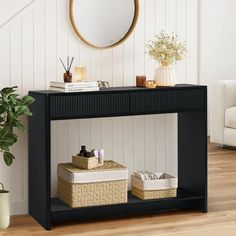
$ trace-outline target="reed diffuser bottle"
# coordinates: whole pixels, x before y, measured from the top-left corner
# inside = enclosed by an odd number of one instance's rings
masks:
[[[67,55],[67,60],[66,67],[61,58],[60,59],[61,62],[64,69],[65,69],[64,78],[64,82],[66,83],[70,82],[68,83],[72,82],[72,73],[70,72],[71,68],[74,58],[73,56],[71,60]]]

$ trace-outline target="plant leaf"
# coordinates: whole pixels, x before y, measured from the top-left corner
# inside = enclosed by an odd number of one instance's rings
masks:
[[[25,127],[24,126],[20,121],[16,121],[15,125],[18,129],[19,131],[24,132],[25,131]]]
[[[22,98],[21,105],[24,106],[24,105],[27,106],[33,103],[35,100],[33,97],[29,96],[25,96]]]
[[[10,150],[8,146],[1,145],[1,149],[5,151],[9,152],[9,150]]]
[[[9,135],[12,131],[12,127],[8,125],[4,127],[0,132],[0,139],[5,139],[5,137]]]
[[[13,93],[17,90],[18,87],[16,86],[12,87],[7,87],[2,89],[1,92],[3,95],[7,96]]]
[[[14,158],[15,159],[14,155],[9,152],[4,152],[3,154],[4,160],[7,166],[11,166],[13,162]]]
[[[24,114],[28,116],[32,116],[32,113],[29,111],[25,111]]]
[[[32,114],[27,106],[22,106],[22,114],[29,115],[27,116],[32,116]]]
[[[9,133],[9,134],[0,140],[0,146],[12,146],[17,140],[17,136],[13,133]]]
[[[16,116],[19,116],[25,114],[25,112],[29,112],[29,108],[28,107],[23,105],[23,106],[18,107],[18,109],[16,113]]]
[[[19,102],[20,103],[21,102],[19,98],[18,99],[18,95],[14,94],[10,94],[12,95],[9,95],[8,100],[9,98],[9,103],[10,101],[13,105],[17,106]]]
[[[5,108],[1,103],[0,108],[0,114],[1,114],[5,112]]]

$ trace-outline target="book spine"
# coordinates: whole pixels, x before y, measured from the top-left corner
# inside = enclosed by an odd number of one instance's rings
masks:
[[[86,82],[70,83],[65,83],[67,84],[61,83],[51,82],[50,86],[51,85],[53,87],[64,88],[62,89],[67,88],[77,88],[92,87],[97,87],[98,85],[98,83],[96,82]]]
[[[54,87],[51,86],[50,89],[54,91],[65,92],[65,93],[76,92],[84,92],[95,91],[99,91],[99,87],[87,88],[64,88],[66,89]]]

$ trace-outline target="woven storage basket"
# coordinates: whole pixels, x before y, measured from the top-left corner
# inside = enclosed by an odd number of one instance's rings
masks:
[[[143,200],[154,199],[167,198],[176,197],[177,195],[177,178],[175,178],[167,174],[164,174],[164,179],[152,180],[142,180],[132,175],[131,178],[132,190],[132,194]]]
[[[90,158],[79,156],[72,156],[72,165],[75,167],[83,169],[87,169],[87,170],[95,168],[101,166],[103,166],[104,162],[102,160],[100,164],[99,162],[99,159],[95,157],[90,157]]]
[[[113,204],[126,203],[127,201],[127,189],[128,170],[123,166],[119,164],[112,161],[104,161],[104,166],[100,167],[90,170],[79,169],[72,166],[72,164],[58,164],[58,198],[73,208],[78,207],[105,205]]]
[[[160,190],[148,190],[150,191],[139,190],[138,188],[132,187],[132,194],[143,200],[154,199],[167,198],[176,197],[176,189]]]

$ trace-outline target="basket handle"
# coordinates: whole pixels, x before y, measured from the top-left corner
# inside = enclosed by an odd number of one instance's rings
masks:
[[[2,190],[4,190],[4,186],[1,182],[0,185],[2,188]]]

